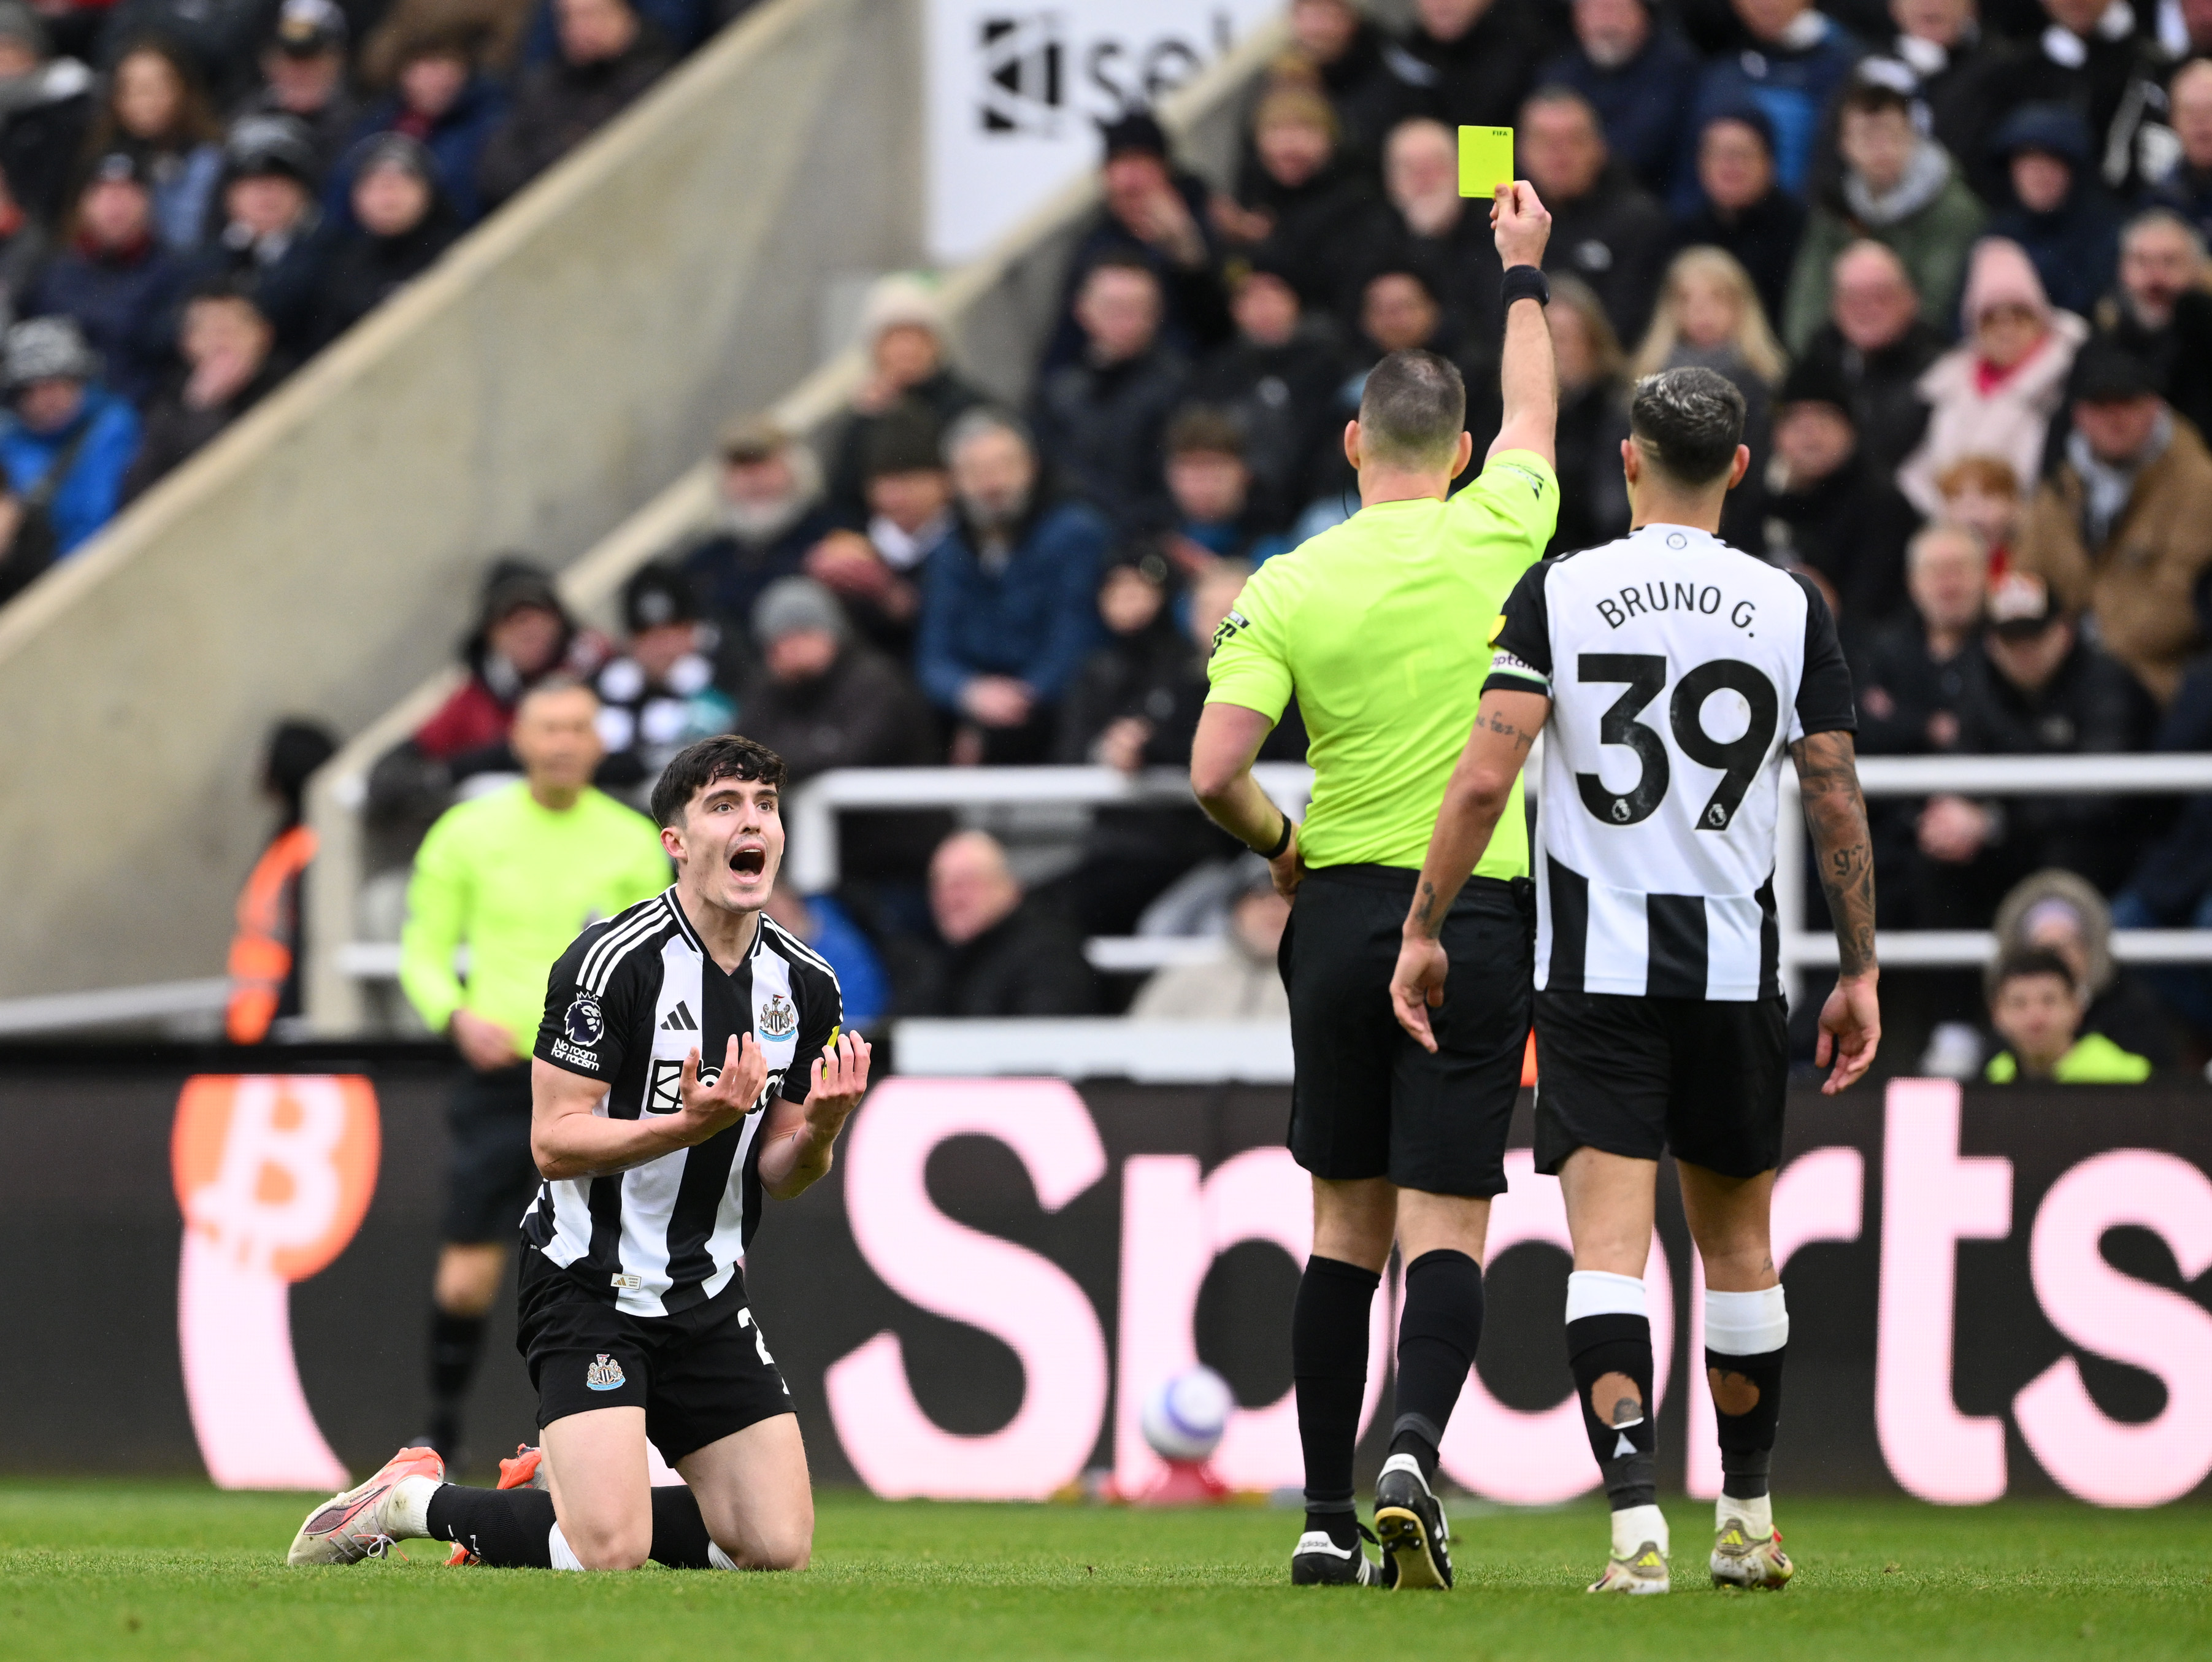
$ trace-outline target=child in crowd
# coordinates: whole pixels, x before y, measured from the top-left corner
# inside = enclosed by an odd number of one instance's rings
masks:
[[[1990,1082],[2140,1083],[2150,1077],[2152,1064],[2099,1033],[2079,1033],[2085,1005],[2074,969],[2061,953],[2045,947],[2018,950],[2000,961],[1992,977],[1990,1020],[2006,1045],[1988,1062],[1984,1075]]]

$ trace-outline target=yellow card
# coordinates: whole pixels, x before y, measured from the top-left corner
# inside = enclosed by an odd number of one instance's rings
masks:
[[[1510,127],[1462,126],[1458,130],[1459,194],[1463,198],[1493,198],[1497,187],[1514,180],[1514,130]]]

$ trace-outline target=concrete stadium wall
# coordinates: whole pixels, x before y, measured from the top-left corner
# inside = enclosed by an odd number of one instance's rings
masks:
[[[0,617],[0,870],[9,874],[0,922],[0,996],[151,983],[219,969],[234,895],[269,827],[252,784],[259,745],[274,717],[298,713],[355,733],[452,657],[489,553],[514,547],[565,566],[696,460],[717,420],[780,395],[814,365],[823,293],[835,276],[912,263],[920,239],[918,40],[912,0],[772,0],[680,67],[635,110],[557,167]]]

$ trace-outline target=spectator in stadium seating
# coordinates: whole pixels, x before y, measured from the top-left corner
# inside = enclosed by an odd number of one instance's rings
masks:
[[[0,164],[16,200],[33,215],[52,223],[64,214],[93,115],[94,75],[76,58],[54,57],[45,22],[25,0],[0,0]]]
[[[662,771],[677,753],[696,740],[731,732],[735,728],[735,704],[714,682],[714,630],[701,619],[696,595],[685,575],[672,565],[654,563],[641,567],[625,581],[620,600],[624,637],[621,649],[599,672],[592,684],[600,701],[596,723],[604,752],[592,782],[635,807],[648,801]]]
[[[2007,198],[1989,226],[1992,234],[2019,242],[2034,263],[2053,305],[2086,317],[2109,283],[2118,262],[2121,212],[2092,168],[2088,132],[2077,113],[2063,107],[2028,105],[2014,111],[1992,138],[1990,149],[2007,167]]]
[[[29,499],[15,488],[3,460],[0,460],[0,606],[6,604],[53,564],[56,555],[56,542],[52,520],[43,502]],[[0,446],[4,446],[4,429],[0,429]]]
[[[1245,462],[1243,431],[1232,414],[1195,403],[1185,406],[1170,420],[1164,441],[1167,481],[1176,517],[1164,544],[1170,557],[1186,575],[1196,575],[1218,558],[1231,558],[1255,567],[1291,546],[1254,493],[1252,472]]]
[[[1593,107],[1579,94],[1559,88],[1535,93],[1522,108],[1516,138],[1527,176],[1553,218],[1547,265],[1577,275],[1598,295],[1621,338],[1640,338],[1649,320],[1674,237],[1668,215],[1609,154]]]
[[[1231,327],[1206,218],[1207,186],[1199,177],[1173,165],[1165,133],[1151,113],[1137,109],[1102,127],[1101,208],[1073,246],[1055,331],[1042,359],[1046,372],[1082,361],[1089,344],[1076,315],[1077,301],[1093,266],[1108,259],[1134,259],[1150,268],[1158,283],[1163,310],[1159,332],[1165,344],[1184,358],[1194,358],[1230,337]]]
[[[1888,478],[1861,449],[1847,386],[1815,361],[1794,365],[1780,388],[1764,504],[1768,558],[1819,573],[1838,598],[1838,622],[1847,652],[1897,615],[1905,601],[1905,550],[1920,519]]]
[[[2148,1058],[2129,1052],[2103,1033],[2083,1031],[2087,998],[2074,969],[2063,955],[2045,947],[2017,949],[2001,957],[1990,972],[1990,1022],[2007,1046],[1989,1060],[1984,1076],[1990,1083],[2006,1084],[2020,1081],[2112,1085],[2144,1082],[2154,1071]]]
[[[1978,192],[1996,181],[1985,177],[1981,149],[2012,96],[2005,85],[2013,51],[1985,33],[1974,0],[1889,0],[1888,13],[1896,28],[1887,50],[1910,70],[1917,83],[1917,95],[1927,107],[1931,135],[1959,163]]]
[[[1326,302],[1344,289],[1346,233],[1354,221],[1366,216],[1373,194],[1367,179],[1338,153],[1339,133],[1335,113],[1325,96],[1314,88],[1283,82],[1263,93],[1252,116],[1250,151],[1241,164],[1234,197],[1217,193],[1210,208],[1214,228],[1224,250],[1248,255],[1263,247],[1306,299]]]
[[[2192,427],[2174,418],[2148,368],[2136,356],[2109,343],[2091,343],[2076,360],[2069,388],[2072,428],[2061,460],[2033,496],[2014,563],[2049,582],[2061,604],[2094,616],[2098,640],[2163,706],[2172,702],[2188,661],[2207,645],[2203,609],[2212,584],[2212,454]]]
[[[2154,125],[2163,109],[2164,53],[2157,42],[2139,27],[2135,11],[2100,0],[2039,0],[2043,16],[2019,33],[2033,43],[2008,65],[2003,77],[2012,104],[2063,105],[2087,119],[2083,149],[2106,189],[2125,195],[2137,187],[2148,126]]]
[[[1162,525],[1172,515],[1163,475],[1162,439],[1169,416],[1182,401],[1190,371],[1187,360],[1161,342],[1163,301],[1158,278],[1147,263],[1127,255],[1104,257],[1085,275],[1076,295],[1075,316],[1085,342],[1079,359],[1042,372],[1034,400],[1033,420],[1038,445],[1066,484],[1126,530]]]
[[[831,591],[806,576],[787,576],[767,587],[755,605],[750,625],[762,655],[740,697],[745,732],[784,757],[793,785],[834,768],[930,765],[939,759],[936,735],[923,702],[905,674],[884,656],[852,638],[846,615]]]
[[[1988,546],[1976,533],[1963,525],[1939,522],[1919,530],[1906,545],[1905,581],[1911,608],[1875,634],[1858,661],[1858,747],[1866,753],[1913,754],[1948,752],[1956,747],[1969,667],[1978,656],[1990,566]]]
[[[928,558],[952,525],[951,481],[941,456],[941,423],[922,405],[906,403],[871,421],[860,454],[864,529],[834,528],[806,554],[804,570],[840,596],[861,636],[900,662],[909,661]]]
[[[123,501],[129,502],[198,451],[272,390],[293,368],[292,361],[276,353],[274,326],[258,307],[249,287],[218,277],[194,289],[185,303],[179,338],[181,367],[146,409],[143,444],[123,484]]]
[[[771,583],[799,574],[809,553],[833,527],[822,503],[821,466],[811,447],[790,436],[768,417],[736,419],[726,426],[718,440],[718,501],[714,529],[684,550],[678,560],[722,636],[718,678],[726,685],[742,685],[757,656],[750,630],[756,602]]]
[[[832,894],[802,895],[780,875],[765,910],[773,921],[827,961],[837,978],[843,1024],[848,1029],[867,1028],[883,1018],[890,1001],[890,984],[882,959],[866,934]]]
[[[1503,332],[1499,290],[1503,275],[1485,207],[1459,196],[1455,137],[1444,125],[1424,117],[1402,122],[1388,134],[1383,160],[1385,203],[1370,207],[1367,222],[1347,237],[1348,287],[1332,300],[1356,323],[1366,283],[1376,271],[1386,267],[1413,271],[1454,319],[1454,333],[1465,330],[1481,340]]]
[[[1840,99],[1839,150],[1845,166],[1833,196],[1814,204],[1793,272],[1782,333],[1793,351],[1802,351],[1830,314],[1832,276],[1838,256],[1853,243],[1869,239],[1895,251],[1919,297],[1922,317],[1932,323],[1954,316],[1970,250],[1988,217],[1947,150],[1917,130],[1907,97],[1890,84],[1858,79]]]
[[[940,843],[930,861],[929,907],[944,949],[933,971],[901,999],[907,1014],[981,1018],[1083,1015],[1097,1009],[1099,990],[1078,937],[1066,925],[1026,898],[998,841],[981,831],[963,831]]]
[[[1594,547],[1626,533],[1630,517],[1620,447],[1629,436],[1626,360],[1601,304],[1581,280],[1564,276],[1553,282],[1547,314],[1559,389],[1559,402],[1555,444],[1560,501],[1558,524],[1547,553],[1554,554]]]
[[[1863,449],[1886,475],[1892,474],[1922,440],[1930,412],[1918,389],[1918,380],[1944,350],[1943,335],[1921,315],[1909,274],[1893,250],[1878,242],[1862,240],[1845,248],[1836,260],[1830,288],[1830,318],[1812,336],[1799,356],[1841,378],[1850,396],[1852,413]]]
[[[99,362],[74,323],[67,318],[47,317],[17,324],[8,332],[0,357],[0,393],[4,394],[9,414],[0,428],[0,462],[21,499],[46,514],[53,529],[56,559],[67,557],[112,519],[119,503],[123,478],[140,445],[141,423],[131,403],[98,382]]]
[[[1334,394],[1346,375],[1342,342],[1328,314],[1306,311],[1286,272],[1263,248],[1236,282],[1231,304],[1238,334],[1198,366],[1188,386],[1191,399],[1232,413],[1244,434],[1244,460],[1253,476],[1255,499],[1283,523],[1305,502],[1316,452],[1336,436],[1330,418]]]
[[[1344,145],[1358,161],[1371,167],[1378,157],[1397,100],[1399,82],[1384,60],[1389,37],[1364,13],[1357,0],[1291,0],[1290,23],[1295,61],[1310,70],[1337,113]]]
[[[933,446],[945,426],[958,415],[984,400],[985,394],[951,368],[940,308],[933,289],[915,277],[894,273],[872,285],[862,309],[859,334],[869,358],[870,373],[849,399],[849,413],[830,447],[828,498],[831,513],[843,524],[857,527],[869,522],[865,475],[867,446],[877,429],[887,422],[910,423],[918,416],[929,424],[928,441]]]
[[[176,304],[187,274],[182,262],[160,245],[152,227],[152,199],[143,167],[135,155],[121,150],[106,153],[94,165],[65,232],[64,245],[49,262],[26,300],[31,313],[71,317],[101,358],[107,383],[135,402],[147,397],[172,363]]]
[[[216,231],[192,266],[196,283],[224,277],[243,286],[276,331],[280,348],[297,357],[310,349],[322,283],[337,242],[337,231],[318,208],[314,198],[315,152],[305,128],[289,116],[257,115],[240,119],[228,137]]]
[[[1692,366],[1711,368],[1728,378],[1744,395],[1747,409],[1742,440],[1751,451],[1751,471],[1726,499],[1721,535],[1736,546],[1757,546],[1765,472],[1771,451],[1773,390],[1788,362],[1759,304],[1748,276],[1732,257],[1717,248],[1691,247],[1676,255],[1668,265],[1657,306],[1629,369],[1632,380],[1668,368]]]
[[[462,647],[468,678],[412,736],[412,746],[422,756],[447,764],[455,780],[474,772],[514,770],[516,764],[505,742],[516,709],[525,692],[550,676],[589,674],[605,655],[602,643],[576,628],[546,573],[529,561],[508,555],[495,561],[487,575],[478,621]]]
[[[2147,702],[2125,669],[2085,639],[2039,578],[2016,572],[2000,579],[1990,596],[1983,655],[1972,663],[1960,712],[1959,753],[2026,756],[2109,753],[2136,748],[2144,734]],[[2102,889],[2118,886],[2139,851],[2128,808],[2109,796],[2039,794],[1981,803],[1957,794],[1938,794],[1923,807],[1917,831],[1921,860],[1914,901],[1926,927],[1984,927],[1999,898],[2024,875],[2054,865],[2080,873]]]
[[[132,45],[113,68],[105,109],[89,136],[90,153],[96,156],[127,150],[133,155],[151,195],[153,232],[165,248],[185,254],[198,247],[206,231],[210,202],[222,169],[221,133],[196,70],[178,48],[156,37]]]
[[[1278,953],[1290,918],[1291,904],[1276,893],[1265,864],[1254,857],[1239,863],[1243,868],[1218,956],[1207,961],[1172,966],[1155,972],[1139,991],[1128,1014],[1136,1020],[1289,1021],[1289,1000],[1278,964]]]
[[[2188,798],[2174,821],[2148,849],[2112,904],[2113,922],[2121,928],[2212,928],[2212,793]],[[2212,752],[2212,661],[2200,661],[2186,676],[2160,724],[2150,748],[2164,754]],[[2200,966],[2146,968],[2142,977],[2203,1037],[2212,1037],[2212,971]]]
[[[1426,116],[1455,130],[1461,125],[1507,125],[1534,83],[1537,67],[1566,42],[1554,33],[1548,16],[1535,0],[1415,0],[1413,27],[1385,60],[1401,82],[1397,99],[1400,116]]]
[[[262,82],[233,111],[234,122],[255,116],[286,116],[302,124],[315,161],[309,183],[317,185],[353,141],[362,108],[348,85],[347,57],[349,30],[345,14],[333,0],[283,0],[257,60]]]
[[[435,162],[420,143],[401,133],[389,132],[368,139],[348,157],[354,178],[349,197],[353,224],[335,239],[315,314],[313,333],[318,345],[334,339],[434,264],[459,235],[459,222],[437,177]]]
[[[1951,462],[1973,454],[2003,459],[2021,479],[2038,478],[2050,422],[2062,402],[2068,373],[2088,328],[2079,317],[2053,309],[2033,266],[2018,244],[1992,236],[1978,244],[1972,258],[1961,310],[1968,338],[1936,360],[1916,385],[1931,412],[1922,441],[1899,468],[1897,483],[1918,509],[1932,516],[1941,507],[1935,480]]]
[[[2094,320],[2099,334],[2143,361],[2166,398],[2203,435],[2212,427],[2212,291],[2209,291],[2205,241],[2192,224],[2166,207],[2154,207],[2138,213],[2123,230],[2117,283],[2098,305]]]
[[[483,148],[476,181],[485,210],[499,206],[629,106],[666,71],[673,59],[659,31],[643,21],[627,0],[552,0],[559,43],[556,58],[523,69],[514,84],[511,106]]]
[[[2085,1006],[2082,1030],[2104,1036],[2161,1068],[2175,1061],[2172,1023],[2146,984],[2117,964],[2111,952],[2113,912],[2103,896],[2079,874],[2053,868],[2029,875],[2004,897],[1992,922],[2000,958],[2027,950],[2051,951],[2066,962]]]
[[[2170,208],[2191,222],[2203,239],[2212,242],[2212,59],[2199,57],[2184,64],[2174,75],[2170,88],[2171,116],[2179,152],[2170,167],[2155,181],[2148,194],[2150,202]]]
[[[1109,523],[1090,505],[1056,497],[1046,488],[1033,440],[1014,417],[986,406],[963,414],[947,432],[945,448],[956,491],[956,523],[930,560],[915,654],[918,679],[931,701],[959,723],[952,759],[965,764],[1039,760],[1050,744],[1058,704],[1097,637],[1096,578],[1111,538]]]
[[[1173,715],[1194,648],[1173,612],[1177,574],[1154,538],[1125,542],[1106,562],[1098,590],[1097,612],[1103,628],[1103,641],[1086,657],[1060,708],[1052,759],[1060,764],[1106,765],[1130,774],[1148,764],[1148,746],[1160,726]],[[1172,752],[1157,764],[1171,764]]]
[[[356,140],[385,131],[402,131],[423,144],[437,163],[438,174],[462,226],[472,225],[482,216],[483,205],[477,191],[477,169],[486,144],[506,113],[502,89],[480,68],[487,31],[480,21],[422,24],[392,40],[387,54],[391,61],[388,91],[360,118],[355,131]],[[334,168],[325,196],[325,207],[336,216],[344,214],[352,181],[348,169]]]
[[[16,316],[52,252],[52,242],[34,213],[16,198],[3,171],[0,169],[0,320]]]
[[[2027,502],[2018,478],[2008,462],[1996,457],[1968,455],[1953,463],[1935,480],[1942,504],[1938,520],[1964,526],[1980,538],[1988,551],[1990,574],[1992,580],[2008,570],[2025,523]]]
[[[1802,197],[1808,188],[1821,115],[1863,51],[1849,33],[1805,0],[1731,0],[1736,17],[1749,37],[1749,50],[1713,57],[1700,78],[1690,131],[1699,133],[1716,114],[1752,104],[1765,111],[1774,128],[1776,168],[1784,189]],[[1694,209],[1690,167],[1678,173],[1676,210],[1686,214]]]
[[[1535,83],[1565,87],[1580,94],[1598,113],[1606,143],[1612,153],[1625,159],[1641,186],[1662,201],[1668,198],[1686,147],[1686,128],[1701,64],[1695,51],[1670,22],[1656,20],[1645,0],[1572,0],[1573,46],[1544,64]]]
[[[1791,270],[1806,225],[1805,206],[1780,188],[1774,172],[1771,124],[1755,105],[1711,117],[1699,137],[1695,165],[1701,204],[1696,213],[1680,224],[1676,240],[1681,247],[1711,246],[1733,255],[1749,272],[1769,320],[1782,319]]]

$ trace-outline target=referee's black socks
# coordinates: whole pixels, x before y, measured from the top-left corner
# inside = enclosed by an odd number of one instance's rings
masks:
[[[1342,1261],[1316,1256],[1308,1259],[1294,1306],[1291,1340],[1295,1391],[1305,1470],[1306,1530],[1327,1533],[1338,1547],[1354,1547],[1358,1539],[1353,1488],[1353,1457],[1366,1376],[1371,1302],[1380,1280],[1378,1274]]]
[[[1789,1323],[1784,1289],[1778,1286],[1756,1292],[1705,1292],[1705,1361],[1724,1473],[1720,1511],[1732,1513],[1759,1534],[1772,1529],[1768,1473],[1778,1424]]]
[[[1423,1254],[1407,1266],[1396,1355],[1396,1413],[1389,1452],[1413,1454],[1425,1480],[1434,1483],[1442,1435],[1474,1361],[1486,1313],[1481,1267],[1469,1255],[1454,1249],[1438,1249]]]
[[[459,1315],[433,1306],[429,1336],[429,1386],[432,1404],[430,1437],[441,1455],[451,1460],[456,1454],[460,1427],[460,1409],[478,1363],[489,1323],[488,1315]]]

